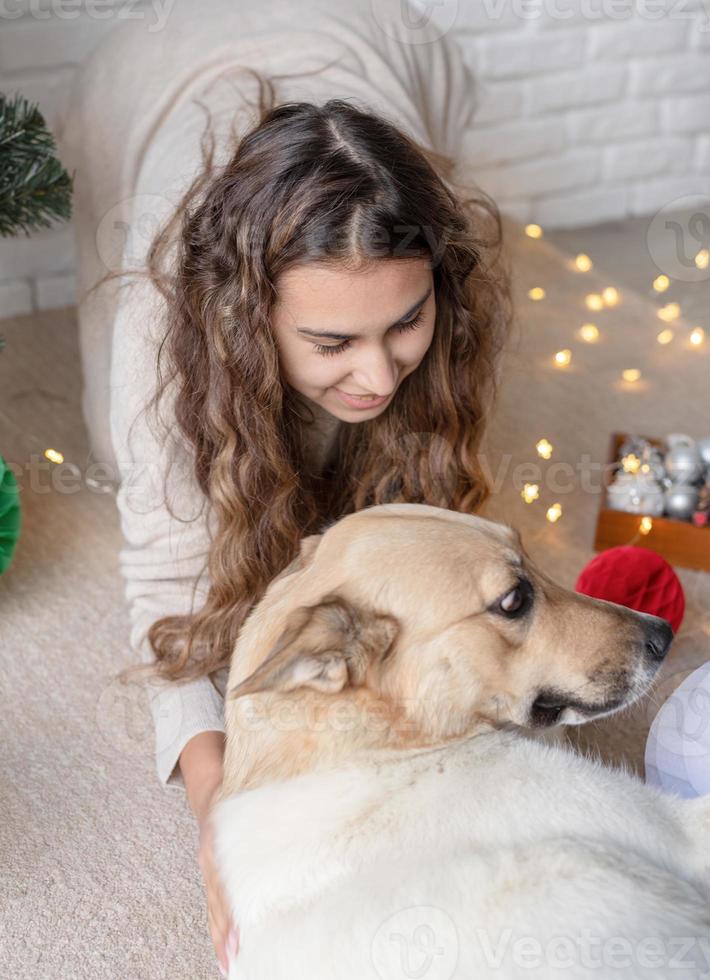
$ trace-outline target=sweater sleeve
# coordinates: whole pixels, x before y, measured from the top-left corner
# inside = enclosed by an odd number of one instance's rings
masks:
[[[150,325],[158,323],[158,295],[150,282],[135,279],[122,286],[114,328],[111,371],[110,423],[120,478],[117,500],[124,543],[118,555],[131,622],[130,645],[137,657],[146,663],[155,659],[146,635],[151,624],[165,615],[186,613],[201,608],[207,593],[206,561],[209,545],[207,499],[194,478],[190,451],[177,435],[173,412],[174,396],[169,389],[160,407],[160,420],[173,420],[166,435],[156,428],[155,416],[141,411],[154,391],[156,380],[157,339]],[[157,774],[161,785],[185,790],[177,760],[188,739],[205,730],[225,731],[223,696],[208,676],[184,683],[159,680],[145,682],[154,721]],[[163,498],[163,481],[168,473],[167,498],[176,516],[172,516]]]

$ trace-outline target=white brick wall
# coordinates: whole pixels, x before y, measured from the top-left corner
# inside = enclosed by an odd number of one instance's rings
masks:
[[[650,213],[684,195],[710,193],[710,0],[430,0],[428,7],[435,20],[442,18],[462,47],[478,81],[476,123],[465,139],[465,153],[472,179],[493,196],[505,213],[551,227],[565,227]],[[102,37],[124,18],[140,18],[155,32],[175,2],[196,2],[189,0],[0,0],[0,91],[18,91],[39,104],[51,128],[55,127],[65,106],[75,67]],[[75,293],[73,238],[69,224],[56,229],[0,242],[0,316],[72,304]]]
[[[495,33],[471,29],[466,15],[459,17],[457,36],[479,81],[477,122],[466,136],[465,155],[475,182],[495,198],[502,210],[524,221],[535,221],[550,228],[584,225],[636,215],[649,215],[679,198],[695,194],[707,196],[710,215],[710,0],[460,0],[460,8],[477,7],[479,24],[485,10],[494,22]]]

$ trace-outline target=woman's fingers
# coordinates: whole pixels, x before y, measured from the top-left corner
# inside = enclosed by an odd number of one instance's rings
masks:
[[[220,939],[226,942],[227,936],[232,924],[228,908],[223,895],[218,888],[212,887],[208,893],[208,906],[215,929]]]
[[[218,962],[226,972],[229,968],[229,955],[227,949],[227,939],[229,928],[220,927],[216,923],[212,907],[208,905],[208,919],[209,929]]]
[[[233,927],[231,913],[225,892],[214,861],[212,828],[209,819],[205,823],[201,837],[199,860],[205,882],[207,899],[209,929],[219,964],[226,971],[229,967],[229,958],[236,955],[237,944],[231,943],[231,950],[228,945],[228,940]]]
[[[229,969],[229,961],[236,956],[239,945],[239,930],[233,921],[231,909],[214,859],[214,835],[209,806],[206,815],[201,819],[198,852],[198,861],[205,884],[209,930],[218,962],[225,976]],[[217,790],[212,798],[216,798]]]

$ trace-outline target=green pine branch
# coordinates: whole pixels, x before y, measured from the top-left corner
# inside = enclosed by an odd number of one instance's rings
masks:
[[[32,230],[50,227],[55,219],[68,219],[71,215],[71,198],[73,178],[67,173],[55,155],[56,148],[54,139],[36,105],[32,105],[17,92],[11,99],[0,93],[0,236],[7,237],[17,234],[21,229],[28,236]]]

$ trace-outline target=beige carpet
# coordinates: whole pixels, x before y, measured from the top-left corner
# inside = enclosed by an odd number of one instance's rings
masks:
[[[196,827],[182,795],[161,789],[154,771],[152,721],[140,693],[121,689],[111,677],[129,661],[128,619],[116,557],[122,542],[112,495],[99,492],[102,474],[89,471],[88,443],[80,412],[80,379],[75,313],[69,309],[3,321],[0,327],[8,346],[0,355],[0,453],[22,469],[23,532],[12,568],[0,581],[0,651],[3,678],[0,840],[2,941],[0,945],[0,976],[15,980],[217,978],[196,854]],[[590,559],[599,497],[589,492],[554,493],[542,479],[542,499],[529,506],[520,499],[515,467],[525,461],[542,463],[543,473],[558,459],[575,465],[585,452],[597,463],[605,460],[610,432],[617,429],[663,434],[673,430],[703,436],[702,418],[709,419],[710,353],[654,343],[659,323],[648,300],[626,293],[619,307],[593,316],[604,336],[596,347],[576,341],[574,330],[589,319],[583,295],[610,282],[570,271],[567,258],[545,242],[528,240],[517,226],[509,226],[521,334],[518,349],[507,356],[501,402],[492,429],[488,459],[494,475],[501,459],[510,463],[485,513],[520,527],[529,552],[559,581],[572,587],[579,569]],[[679,570],[689,602],[686,620],[666,666],[660,692],[667,696],[692,668],[710,658],[710,574]],[[582,730],[585,745],[641,768],[645,736],[656,708],[650,700],[635,711]],[[623,367],[640,367],[646,379],[631,390],[620,390],[616,380]],[[552,354],[564,346],[573,350],[573,362],[565,372],[549,366]],[[60,450],[77,471],[48,464],[42,454],[48,446]],[[539,461],[534,446],[543,435],[556,447],[550,463]],[[545,520],[545,508],[559,499],[564,515],[555,526]],[[525,294],[534,284],[546,287],[547,300],[533,304]]]

